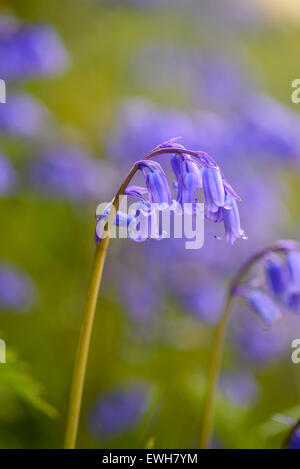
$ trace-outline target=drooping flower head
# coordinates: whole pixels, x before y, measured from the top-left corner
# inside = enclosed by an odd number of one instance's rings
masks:
[[[195,204],[197,200],[197,192],[203,187],[205,202],[204,206],[206,218],[218,222],[224,221],[226,239],[232,245],[237,238],[247,238],[241,228],[236,200],[241,200],[227,181],[214,160],[205,152],[188,150],[182,145],[177,143],[174,138],[159,145],[143,159],[136,162],[133,171],[130,175],[130,180],[136,171],[141,171],[144,177],[146,188],[135,186],[128,186],[123,189],[125,194],[137,197],[142,204],[141,208],[146,216],[152,214],[149,204],[155,203],[168,210],[177,203],[183,207],[187,204]],[[174,186],[177,192],[176,199],[172,199],[171,190],[162,166],[152,158],[163,155],[171,155],[171,165],[176,178]],[[161,239],[165,236],[158,235],[155,239]],[[143,240],[148,237],[143,237],[135,240]],[[100,240],[99,233],[95,240]],[[103,218],[100,223],[103,224]]]
[[[268,247],[254,254],[241,268],[232,284],[231,293],[244,299],[251,308],[269,329],[272,325],[273,332],[267,334],[259,329],[259,325],[242,327],[237,336],[242,337],[240,341],[245,349],[249,349],[251,355],[258,355],[258,360],[269,360],[280,354],[286,347],[290,339],[287,330],[281,330],[279,335],[273,328],[274,323],[286,315],[288,309],[299,314],[300,306],[300,256],[299,252],[300,244],[294,241],[279,241]],[[274,332],[276,340],[271,339]]]

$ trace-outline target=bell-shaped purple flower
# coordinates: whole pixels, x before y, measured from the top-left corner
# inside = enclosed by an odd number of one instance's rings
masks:
[[[165,203],[169,205],[171,204],[171,193],[169,185],[165,175],[161,167],[157,162],[151,161],[141,161],[136,163],[136,166],[141,169],[144,175],[146,184],[148,190],[150,203],[154,203],[163,204]],[[145,171],[147,168],[149,171],[146,175]]]
[[[162,172],[154,170],[156,171],[148,173],[146,179],[146,183],[149,193],[150,202],[153,203],[160,203],[158,204],[167,203],[169,206],[171,203],[171,194],[169,186],[166,178]]]
[[[295,251],[290,251],[287,256],[288,270],[289,272],[290,282],[295,285],[299,285],[299,289],[300,287],[300,253]]]
[[[203,172],[203,188],[205,199],[205,209],[209,212],[217,212],[218,207],[223,207],[225,204],[225,191],[222,176],[218,168],[205,168]]]
[[[280,319],[281,315],[280,311],[278,307],[274,301],[266,294],[259,290],[253,290],[247,297],[248,301],[255,311],[265,323],[269,328],[276,320]]]
[[[299,312],[300,310],[300,253],[295,251],[290,251],[287,256],[287,260],[289,277],[289,285],[287,294],[286,299],[286,303],[288,307],[294,311]]]
[[[247,239],[247,237],[242,229],[240,225],[240,220],[238,208],[235,199],[231,196],[227,194],[226,199],[226,207],[223,207],[222,208],[223,219],[225,228],[225,234],[228,244],[234,244],[235,240],[240,238]],[[227,208],[227,207],[231,205],[231,208]]]
[[[278,256],[275,255],[267,259],[265,267],[265,272],[267,284],[273,294],[278,297],[282,296],[286,289],[287,285],[287,273],[286,266],[282,259]]]
[[[171,160],[171,164],[175,175],[177,180],[176,186],[177,190],[177,200],[182,206],[186,203],[190,204],[195,202],[197,190],[202,187],[202,171],[195,162],[188,158],[183,155],[174,155]]]
[[[109,205],[103,212],[100,216],[96,216],[97,221],[95,233],[95,241],[96,243],[100,243],[104,233],[104,229],[108,221],[111,204],[109,204]],[[134,219],[133,215],[126,214],[119,210],[116,215],[115,224],[116,226],[120,226],[122,227],[126,226],[128,228],[131,223]]]

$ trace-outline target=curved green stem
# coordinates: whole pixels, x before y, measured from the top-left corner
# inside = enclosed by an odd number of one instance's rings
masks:
[[[210,366],[208,380],[207,396],[205,402],[203,417],[202,431],[200,437],[199,448],[203,449],[207,448],[210,442],[212,432],[214,416],[215,398],[219,373],[221,365],[223,351],[228,319],[230,314],[232,302],[234,297],[232,294],[229,294],[227,300],[225,308],[216,330],[214,339]]]
[[[215,398],[217,389],[218,378],[220,370],[227,326],[232,304],[238,287],[252,266],[258,261],[271,252],[284,253],[294,249],[299,251],[300,247],[300,243],[292,240],[281,240],[264,248],[253,255],[243,264],[234,277],[229,287],[227,299],[223,314],[217,326],[214,339],[208,378],[208,384],[207,393],[204,406],[202,430],[200,435],[199,448],[202,449],[208,448],[211,438],[213,427],[215,402]]]
[[[97,244],[92,270],[83,318],[74,366],[73,378],[71,388],[70,400],[67,421],[64,448],[69,449],[75,448],[82,399],[83,389],[86,371],[89,347],[92,330],[97,299],[102,277],[103,270],[107,249],[109,242],[109,237],[105,237],[98,246]]]

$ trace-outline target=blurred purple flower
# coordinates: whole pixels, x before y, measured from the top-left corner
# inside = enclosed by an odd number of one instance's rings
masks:
[[[35,288],[32,281],[24,272],[3,264],[0,264],[0,310],[10,310],[22,313],[27,311],[31,306],[34,299]]]
[[[146,410],[147,402],[147,396],[146,389],[142,386],[132,386],[126,389],[117,388],[100,396],[97,400],[89,414],[88,421],[88,425],[92,435],[96,438],[111,439],[135,428],[138,424]]]
[[[300,141],[300,119],[297,113],[291,110],[283,104],[266,95],[260,94],[249,96],[237,117],[235,124],[232,125],[237,127],[233,132],[233,138],[235,142],[235,147],[237,151],[247,156],[254,154],[257,158],[262,156],[287,162],[299,161]]]
[[[26,24],[19,24],[18,22],[7,19],[0,22],[0,77],[7,80],[25,79],[23,78],[45,75],[53,75],[64,71],[68,62],[68,55],[65,48],[56,32],[51,27],[43,25],[34,26]]]
[[[286,300],[287,306],[291,309],[296,312],[300,311],[300,252],[290,251],[287,256],[287,260],[289,275],[289,281],[287,295]]]
[[[34,185],[47,195],[55,197],[63,197],[72,199],[76,201],[85,200],[88,198],[111,197],[111,190],[115,183],[115,175],[111,168],[104,163],[93,159],[86,151],[78,147],[61,145],[46,150],[42,156],[34,161],[29,166],[29,176]]]
[[[7,102],[0,106],[0,132],[7,134],[13,137],[17,137],[29,139],[39,137],[46,128],[46,126],[50,124],[50,115],[45,107],[37,100],[28,94],[22,93],[12,94],[7,96]]]
[[[269,327],[276,321],[281,317],[280,309],[276,303],[267,295],[263,292],[259,290],[252,290],[247,297],[249,303],[257,314],[263,320],[265,324]]]
[[[120,289],[120,297],[130,318],[134,321],[146,324],[150,324],[154,323],[162,307],[161,303],[163,300],[162,289],[157,280],[150,275],[145,274],[140,276],[136,273],[135,274],[127,270],[124,276],[123,273],[119,281]]]
[[[254,377],[251,373],[244,371],[234,372],[223,372],[220,376],[220,389],[223,395],[229,400],[233,403],[237,405],[253,405],[258,397],[259,389],[258,385]]]
[[[286,266],[282,259],[278,256],[274,255],[266,260],[265,271],[266,278],[267,284],[269,288],[273,295],[278,297],[282,296],[286,289],[287,285],[287,271]]]
[[[250,316],[248,312],[243,310],[242,312],[246,316],[236,322],[233,328],[233,341],[244,358],[248,361],[250,361],[257,365],[262,365],[274,362],[279,359],[282,354],[290,347],[290,340],[286,332],[283,328],[281,323],[277,323],[270,329],[263,328],[260,322],[255,317]]]
[[[287,449],[300,449],[300,431],[299,424],[296,429],[293,432],[289,440],[288,444]]]
[[[8,194],[15,188],[17,181],[17,175],[11,163],[10,162],[4,155],[0,153],[0,195],[3,195]]]
[[[117,112],[117,117],[115,125],[107,140],[106,149],[107,155],[118,163],[123,165],[127,168],[132,163],[138,160],[152,148],[156,147],[159,143],[168,140],[174,136],[178,135],[184,138],[186,145],[192,148],[197,148],[197,129],[191,117],[180,111],[172,109],[161,109],[155,106],[152,102],[145,99],[138,98],[134,98],[125,102]]]
[[[224,300],[224,290],[215,279],[213,285],[211,282],[205,281],[199,278],[197,282],[194,280],[185,285],[185,287],[177,285],[175,290],[185,309],[195,317],[200,320],[209,325],[216,324],[220,317]]]

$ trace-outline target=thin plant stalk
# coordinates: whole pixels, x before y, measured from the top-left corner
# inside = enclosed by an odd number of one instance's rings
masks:
[[[226,303],[222,316],[216,328],[213,344],[210,366],[208,376],[208,384],[203,413],[202,430],[200,435],[199,446],[200,449],[207,449],[211,441],[214,420],[215,402],[216,397],[218,380],[220,371],[228,322],[232,308],[233,301],[237,290],[246,275],[254,264],[270,252],[286,252],[295,249],[299,249],[300,243],[292,240],[283,240],[273,244],[259,251],[246,261],[234,277],[229,287]]]
[[[81,407],[83,391],[86,373],[87,362],[97,300],[101,283],[104,264],[110,237],[108,235],[97,245],[95,254],[85,307],[83,315],[81,328],[74,366],[66,428],[64,446],[65,449],[71,449],[75,448],[77,436]],[[128,173],[113,200],[113,205],[117,213],[119,206],[119,196],[123,194],[135,173],[139,170],[135,164]],[[183,150],[179,148],[158,147],[144,157],[143,160],[148,160],[160,155],[175,153],[180,154]],[[193,156],[197,156],[198,152],[184,149],[184,152]],[[112,221],[114,211],[112,210],[108,218],[107,225]]]
[[[231,307],[234,296],[229,294],[224,311],[216,329],[214,338],[211,358],[211,362],[209,370],[208,378],[207,395],[204,409],[202,425],[202,431],[200,437],[199,448],[204,449],[208,447],[210,442],[214,418],[215,396],[216,398],[218,376],[220,371],[226,333],[228,320],[230,315]]]
[[[64,446],[65,449],[73,449],[75,446],[78,428],[84,383],[85,379],[90,340],[91,336],[97,299],[102,277],[103,269],[109,242],[109,237],[103,239],[101,243],[96,248],[89,287],[86,302],[77,350],[74,367],[73,379],[71,389],[70,399],[67,422]]]

